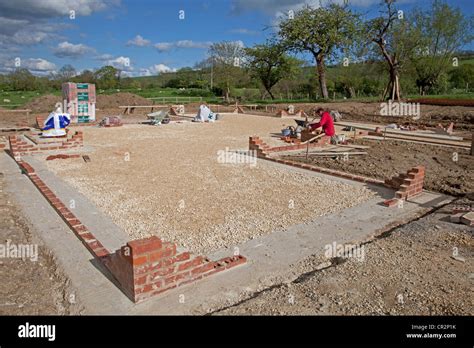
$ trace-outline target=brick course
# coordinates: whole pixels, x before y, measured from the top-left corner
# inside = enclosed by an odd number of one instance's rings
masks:
[[[258,157],[264,159],[291,166],[353,180],[392,188],[397,190],[394,198],[384,201],[384,205],[391,207],[397,206],[400,200],[405,200],[422,193],[425,171],[425,166],[420,166],[414,167],[407,172],[398,175],[384,181],[379,180],[349,173],[315,166],[299,162],[288,160],[284,160],[270,157],[269,153],[289,150],[306,148],[306,144],[271,148],[266,144],[257,136],[251,136],[249,139],[249,150],[255,150]],[[309,144],[315,146],[321,146],[321,144]]]
[[[83,134],[81,131],[77,131],[71,136],[72,137],[62,141],[58,140],[58,142],[47,144],[49,143],[36,144],[32,142],[28,142],[22,135],[13,135],[9,136],[9,140],[10,150],[13,157],[17,158],[18,156],[31,154],[34,153],[39,153],[45,151],[52,151],[62,149],[67,149],[81,147],[83,146]]]
[[[101,261],[117,280],[123,292],[135,303],[140,302],[165,291],[203,278],[218,272],[246,263],[246,258],[240,255],[228,257],[213,262],[204,256],[193,256],[187,251],[178,253],[176,244],[163,241],[155,236],[131,241],[113,253],[109,252],[101,243],[61,201],[37,175],[33,167],[25,161],[19,160],[17,162],[23,173],[27,175],[37,188],[68,226],[94,257]],[[17,143],[17,139],[13,137],[12,142]]]

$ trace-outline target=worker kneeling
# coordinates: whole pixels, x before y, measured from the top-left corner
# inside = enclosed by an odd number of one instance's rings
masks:
[[[327,138],[322,141],[324,143],[329,143],[336,144],[336,137],[333,119],[328,111],[325,111],[322,107],[315,110],[315,115],[320,117],[320,122],[312,123],[308,125],[309,130],[312,132],[318,129],[318,128],[322,128],[322,132],[324,132],[324,137]]]
[[[200,105],[199,110],[197,116],[192,120],[195,122],[213,122],[218,119],[217,118],[218,114],[214,114],[207,105],[208,104],[204,103]]]

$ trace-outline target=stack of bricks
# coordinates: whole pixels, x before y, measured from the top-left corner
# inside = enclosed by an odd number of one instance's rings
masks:
[[[194,257],[188,252],[178,253],[176,244],[163,242],[155,236],[129,242],[123,247],[111,254],[89,230],[62,202],[40,178],[35,172],[34,168],[25,161],[19,160],[17,162],[22,172],[26,174],[63,220],[94,257],[104,264],[119,283],[124,293],[134,302],[139,302],[168,290],[199,280],[211,275],[246,263],[246,258],[240,255],[223,258],[217,261],[211,261],[206,257],[200,256]]]
[[[395,206],[399,203],[400,200],[405,200],[422,193],[423,189],[423,185],[425,173],[425,169],[424,166],[418,166],[411,169],[405,174],[400,174],[389,179],[385,180],[385,185],[392,188],[397,190],[393,199],[388,200],[384,202],[385,205],[390,207]]]
[[[100,126],[107,127],[118,127],[123,125],[123,124],[120,117],[118,116],[110,116],[102,119],[101,123],[100,121]]]
[[[62,84],[62,90],[63,100],[65,100],[67,104],[67,111],[71,116],[71,123],[80,122],[78,123],[95,121],[96,90],[94,84],[86,83],[73,83],[70,82]]]
[[[246,258],[242,256],[227,257],[218,261],[212,261],[202,256],[193,257],[189,252],[177,253],[176,244],[163,242],[158,237],[154,236],[129,242],[119,250],[104,260],[105,264],[121,285],[124,292],[135,302],[139,302],[170,289],[195,281],[246,262]]]
[[[453,207],[452,211],[452,215],[450,217],[450,222],[464,224],[470,226],[474,226],[474,206],[468,205],[458,205]]]
[[[83,134],[81,131],[77,131],[72,137],[64,141],[52,143],[36,144],[31,142],[27,142],[21,135],[15,135],[9,136],[10,151],[13,157],[37,153],[40,153],[44,151],[48,151],[64,149],[69,149],[83,146]]]

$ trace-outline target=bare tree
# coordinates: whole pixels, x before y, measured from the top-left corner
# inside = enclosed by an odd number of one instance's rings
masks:
[[[397,0],[385,0],[381,3],[385,8],[380,16],[366,22],[366,31],[369,36],[369,40],[375,44],[386,63],[387,63],[389,75],[389,81],[383,93],[383,100],[388,95],[390,100],[400,100],[400,73],[404,62],[414,53],[416,48],[420,46],[420,34],[417,29],[412,26],[409,21],[405,20],[404,13],[396,9],[394,5]]]

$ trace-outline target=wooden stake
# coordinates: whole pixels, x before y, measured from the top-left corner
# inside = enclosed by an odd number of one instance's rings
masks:
[[[471,156],[474,156],[474,131],[472,132],[471,147],[471,153],[470,151]]]

